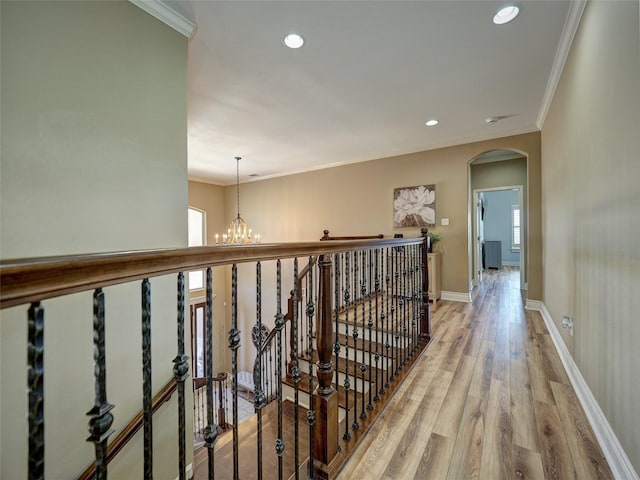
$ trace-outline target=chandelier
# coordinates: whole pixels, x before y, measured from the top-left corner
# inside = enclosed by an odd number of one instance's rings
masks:
[[[235,244],[260,243],[260,235],[256,234],[252,236],[252,230],[247,225],[245,221],[240,214],[239,172],[239,162],[242,157],[235,157],[237,164],[237,180],[236,184],[237,200],[237,215],[231,223],[227,231],[227,233],[222,235],[222,244]],[[216,244],[219,244],[219,237],[216,233]]]

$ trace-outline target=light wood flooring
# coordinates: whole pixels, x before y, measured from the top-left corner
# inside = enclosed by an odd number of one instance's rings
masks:
[[[471,304],[442,301],[433,306],[432,325],[434,340],[339,475],[339,480],[412,479],[420,480],[509,479],[551,479],[564,480],[613,479],[612,474],[578,401],[540,314],[524,309],[517,269],[508,267],[498,271],[488,271]]]

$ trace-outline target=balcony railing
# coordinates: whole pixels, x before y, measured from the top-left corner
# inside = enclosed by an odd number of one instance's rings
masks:
[[[401,239],[337,240],[299,243],[204,247],[1,261],[0,270],[0,308],[24,306],[24,318],[28,325],[26,383],[28,387],[28,476],[34,478],[45,478],[45,450],[44,328],[66,328],[60,324],[47,324],[47,300],[80,292],[93,292],[93,310],[85,314],[93,323],[94,403],[89,412],[89,441],[95,445],[95,478],[107,478],[107,451],[116,409],[108,400],[105,326],[111,321],[105,314],[105,297],[112,286],[128,283],[140,284],[140,304],[125,306],[139,316],[142,333],[142,385],[143,477],[153,478],[153,434],[151,356],[151,279],[170,276],[175,277],[176,356],[165,360],[172,364],[178,395],[176,424],[178,443],[176,462],[180,479],[187,479],[186,451],[194,446],[187,445],[186,416],[206,414],[206,421],[197,425],[207,451],[207,462],[195,465],[195,477],[222,478],[334,478],[346,459],[430,339],[426,237]],[[197,379],[198,405],[185,405],[185,382],[189,376],[189,360],[185,345],[185,271],[206,270],[206,377]],[[213,317],[213,273],[217,269],[230,274],[230,328],[226,339],[214,336],[214,323],[226,320]],[[254,416],[243,425],[238,421],[239,373],[245,369],[252,370]],[[222,377],[213,375],[213,352],[224,348],[230,358],[231,415],[226,414],[226,387],[223,401]],[[239,357],[240,346],[250,344],[249,332],[240,330],[239,311],[245,312],[252,308],[255,354],[253,363]],[[248,294],[243,282],[255,284],[255,295]],[[242,264],[253,264],[252,274],[239,278],[250,269]]]

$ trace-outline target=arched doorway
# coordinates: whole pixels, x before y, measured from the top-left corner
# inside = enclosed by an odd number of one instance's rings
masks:
[[[490,268],[499,268],[508,266],[520,269],[520,289],[527,289],[527,231],[526,227],[527,211],[527,157],[525,153],[513,150],[501,149],[486,152],[470,160],[469,164],[470,218],[470,269],[473,287],[477,286],[482,280],[483,271]]]

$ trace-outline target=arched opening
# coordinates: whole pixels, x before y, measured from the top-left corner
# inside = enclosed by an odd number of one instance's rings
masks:
[[[483,272],[490,269],[510,268],[519,270],[520,288],[527,290],[527,225],[528,211],[527,196],[528,174],[526,153],[510,149],[499,149],[482,153],[469,161],[469,190],[470,194],[469,221],[469,268],[472,288],[477,286],[482,282]]]

